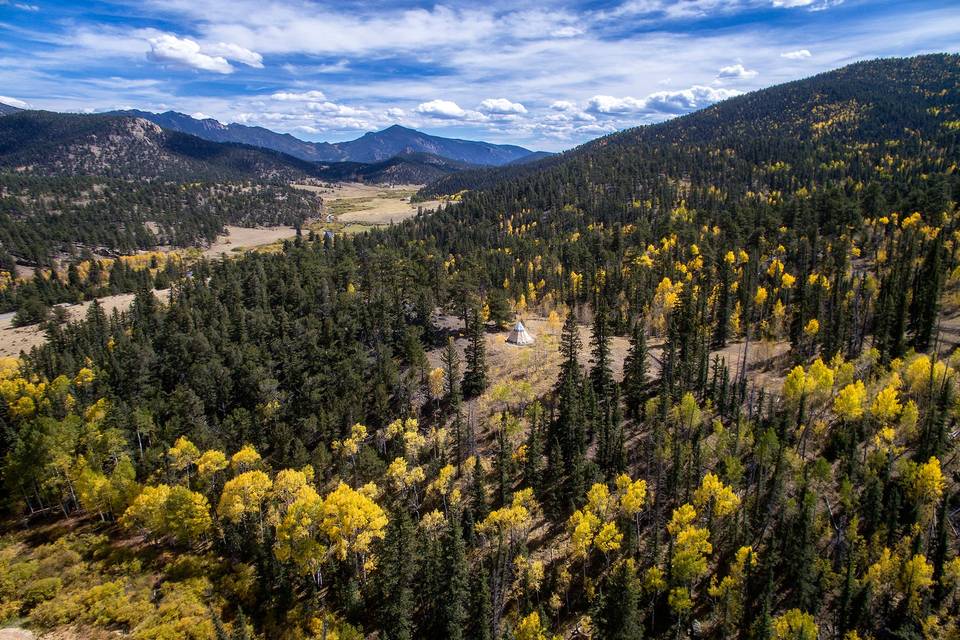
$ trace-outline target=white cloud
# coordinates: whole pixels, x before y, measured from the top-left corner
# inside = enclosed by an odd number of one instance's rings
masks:
[[[24,109],[29,109],[30,105],[26,102],[12,97],[0,95],[0,103],[19,108]]]
[[[801,49],[793,51],[781,53],[782,58],[793,60],[799,60],[806,59],[810,58],[812,54],[809,50],[805,49]]]
[[[730,66],[725,66],[720,69],[717,77],[721,79],[746,79],[754,77],[758,75],[758,71],[746,69],[742,64],[738,63]]]
[[[386,110],[386,115],[390,118],[394,120],[404,118],[406,115],[405,109],[393,107]]]
[[[645,98],[627,97],[616,97],[604,95],[597,95],[588,100],[586,109],[588,113],[603,115],[636,115],[667,114],[674,115],[689,112],[742,93],[737,90],[696,85],[687,89],[674,91],[664,91],[652,93]]]
[[[820,11],[843,3],[844,0],[773,0],[771,5],[777,8],[806,8],[812,11]]]
[[[687,89],[676,91],[667,91],[652,93],[646,100],[646,105],[649,110],[660,113],[677,114],[689,112],[709,105],[722,100],[742,94],[739,90],[696,85]]]
[[[276,92],[271,95],[271,99],[279,101],[300,102],[322,101],[326,99],[325,93],[319,90],[311,90],[302,92]]]
[[[311,102],[307,104],[307,108],[312,112],[322,113],[330,116],[341,117],[369,116],[369,112],[364,109],[360,109],[327,101],[322,102]]]
[[[587,111],[600,114],[624,114],[637,113],[645,110],[646,106],[645,100],[627,96],[622,98],[605,95],[596,95],[589,99],[587,106]]]
[[[527,113],[527,109],[520,103],[513,102],[505,98],[489,98],[482,101],[480,104],[479,110],[486,113],[502,115],[509,114],[523,114]]]
[[[21,3],[17,3],[13,5],[18,9],[25,11],[32,12],[37,12],[40,10],[39,6],[33,4]]]
[[[147,55],[149,59],[164,64],[173,64],[224,74],[232,73],[233,68],[223,56],[213,56],[202,53],[200,45],[196,42],[188,38],[181,38],[168,34],[163,34],[148,40],[151,48]]]
[[[452,119],[462,119],[467,117],[469,114],[456,103],[451,101],[439,99],[436,99],[431,101],[419,104],[416,109],[417,113],[430,116],[435,118]]]
[[[263,59],[260,54],[235,44],[221,42],[206,48],[206,53],[217,56],[221,56],[229,60],[232,60],[254,68],[263,68]]]
[[[569,38],[578,36],[584,34],[584,29],[573,26],[565,26],[556,29],[550,32],[550,36],[558,38]]]

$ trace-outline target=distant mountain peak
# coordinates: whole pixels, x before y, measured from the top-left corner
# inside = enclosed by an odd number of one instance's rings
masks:
[[[305,141],[288,134],[281,134],[265,128],[234,123],[224,124],[212,118],[197,119],[189,115],[173,111],[154,113],[137,110],[118,111],[113,114],[146,118],[165,129],[190,134],[209,141],[241,143],[281,152],[306,161],[379,163],[402,153],[424,153],[471,165],[501,166],[519,161],[533,153],[523,147],[441,137],[432,135],[398,124],[394,124],[380,131],[367,132],[355,140],[335,143]]]

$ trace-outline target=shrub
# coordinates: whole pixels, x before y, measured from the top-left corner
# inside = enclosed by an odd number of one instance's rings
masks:
[[[53,599],[60,591],[63,585],[63,580],[59,577],[48,577],[35,580],[31,582],[23,589],[22,604],[22,610],[28,611],[42,602]]]

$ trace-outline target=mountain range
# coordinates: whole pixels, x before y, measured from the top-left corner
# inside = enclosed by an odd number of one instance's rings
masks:
[[[378,163],[399,155],[415,153],[426,153],[456,161],[477,165],[501,166],[523,160],[536,152],[514,145],[503,145],[435,136],[398,125],[394,125],[380,131],[366,133],[355,140],[336,143],[304,141],[289,134],[281,134],[265,128],[234,123],[224,125],[213,118],[197,119],[182,113],[171,111],[160,113],[136,110],[112,111],[111,115],[133,116],[151,121],[165,129],[193,135],[209,141],[239,143],[278,151],[306,161]]]
[[[128,114],[73,114],[15,109],[0,118],[0,168],[40,176],[64,176],[83,175],[131,179],[149,179],[157,177],[174,180],[221,179],[294,180],[310,178],[332,181],[353,181],[400,184],[427,184],[453,172],[476,169],[477,165],[420,151],[399,150],[395,155],[371,162],[347,161],[320,162],[308,160],[258,145],[211,140],[159,125],[151,120]],[[367,140],[379,140],[375,135],[368,135]],[[383,149],[385,142],[373,142]]]

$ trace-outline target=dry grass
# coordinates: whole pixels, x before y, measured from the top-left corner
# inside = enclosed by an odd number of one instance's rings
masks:
[[[227,235],[218,237],[216,241],[208,248],[202,252],[203,256],[210,258],[215,258],[278,242],[287,239],[295,237],[296,231],[294,227],[283,226],[256,228],[251,228],[232,226],[227,226]]]
[[[373,225],[384,225],[401,221],[416,215],[418,208],[435,209],[439,203],[435,201],[414,204],[409,201],[420,185],[400,185],[392,187],[359,183],[338,183],[329,188],[310,185],[296,184],[292,186],[319,194],[323,197],[325,213],[333,214],[339,222]]]

